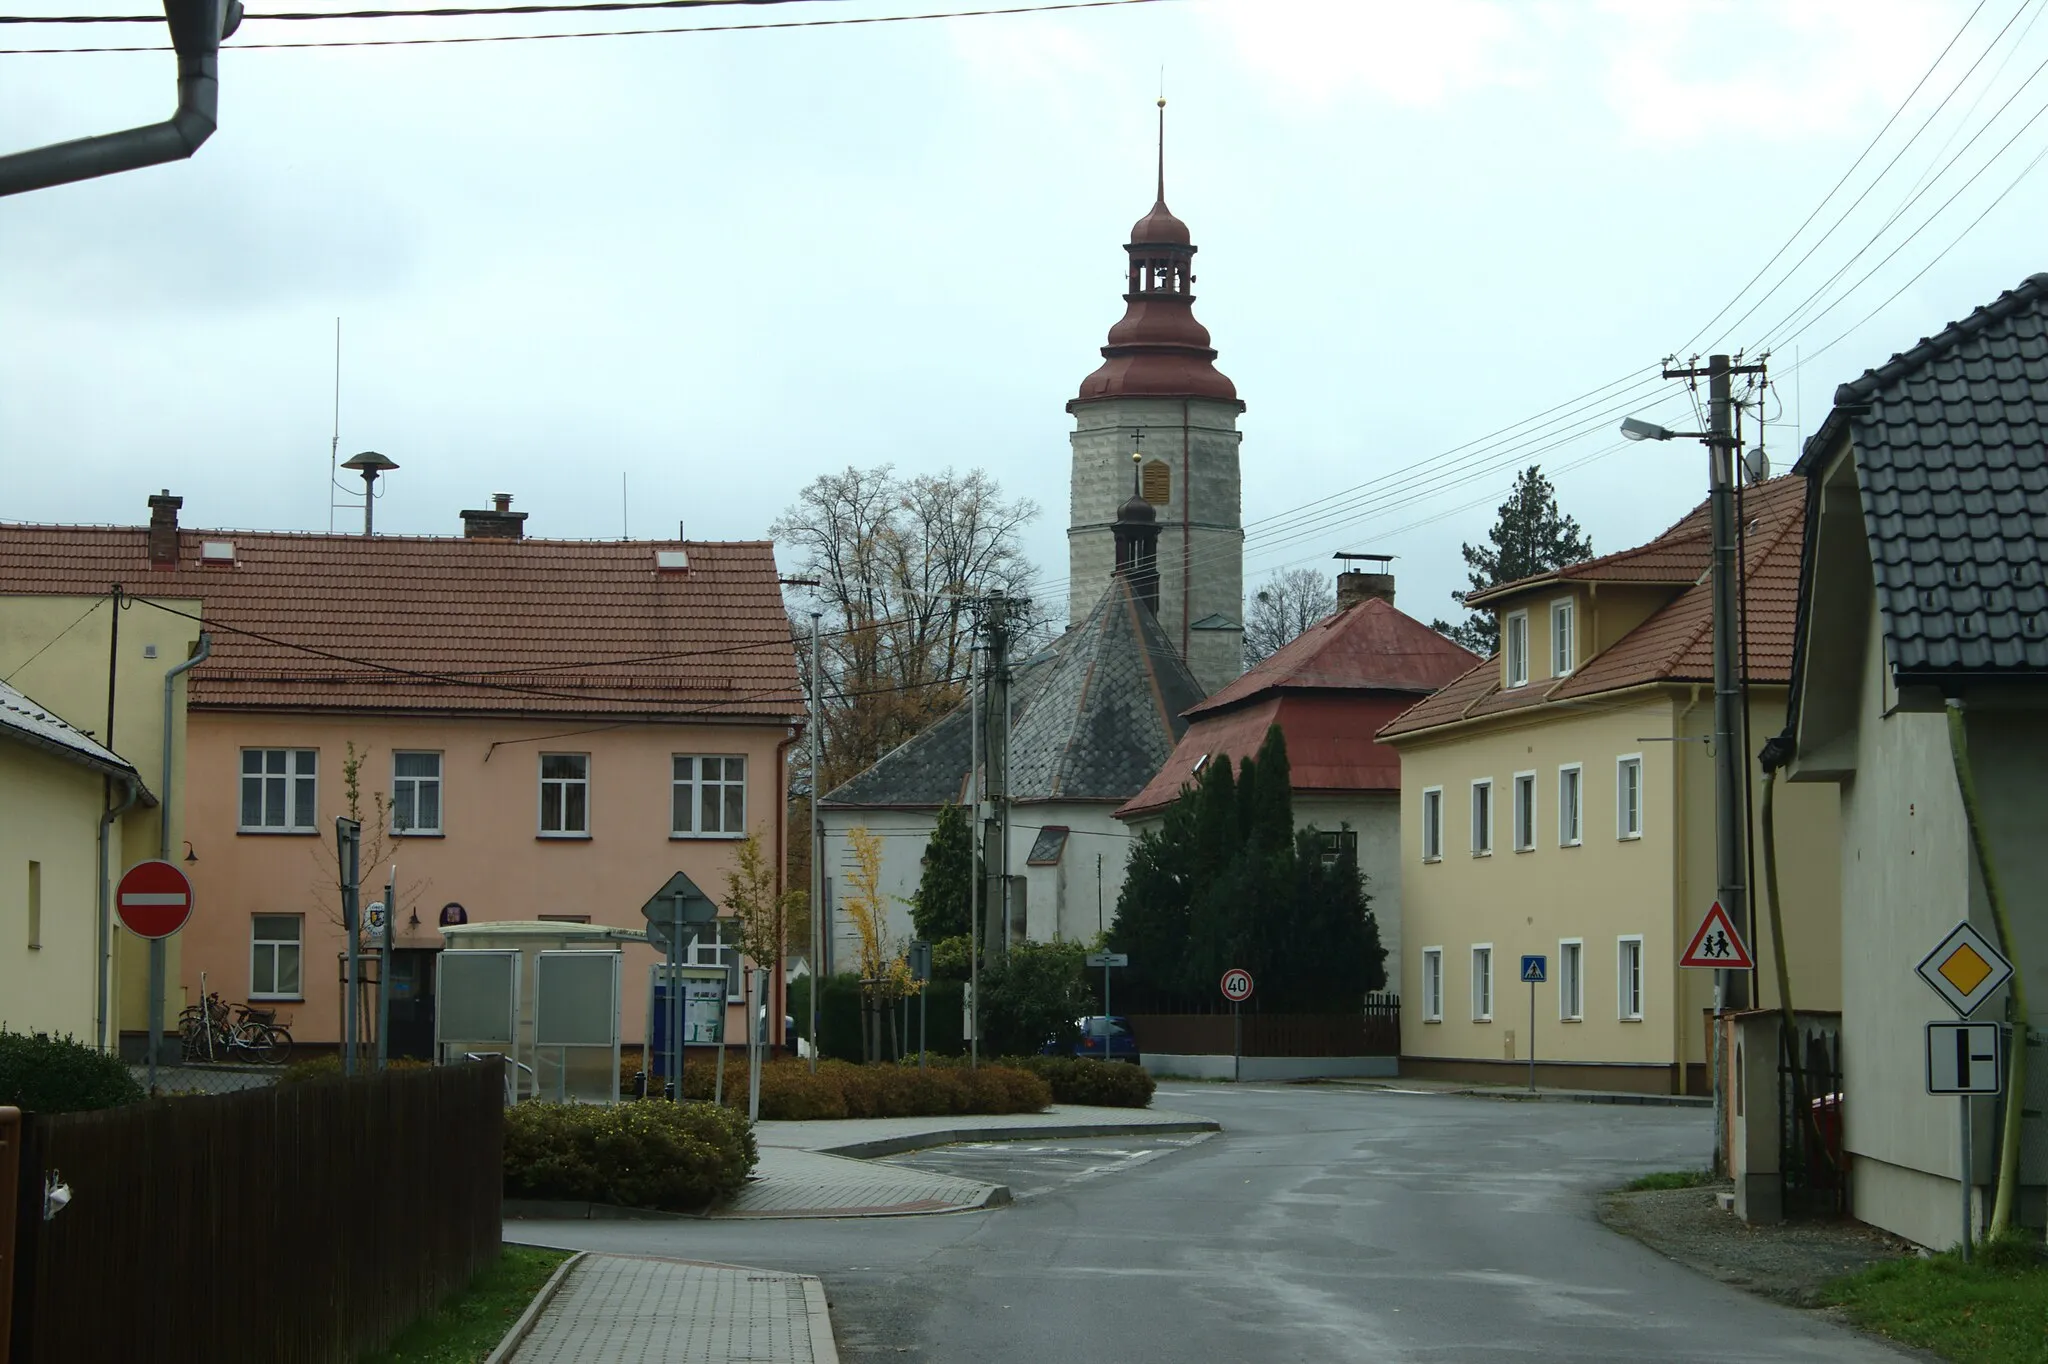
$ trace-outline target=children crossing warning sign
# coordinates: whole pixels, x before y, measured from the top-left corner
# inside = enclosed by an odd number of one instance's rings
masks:
[[[1726,910],[1717,900],[1709,909],[1679,963],[1681,967],[1704,968],[1724,970],[1754,970],[1754,961]]]

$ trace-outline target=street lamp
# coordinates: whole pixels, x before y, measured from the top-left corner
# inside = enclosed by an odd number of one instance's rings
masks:
[[[1624,438],[1633,441],[1653,440],[1666,441],[1676,438],[1712,439],[1709,432],[1677,432],[1656,424],[1630,417],[1623,420],[1620,425],[1620,431]]]

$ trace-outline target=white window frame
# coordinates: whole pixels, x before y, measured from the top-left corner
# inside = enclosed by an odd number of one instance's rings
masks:
[[[747,831],[747,763],[745,754],[673,754],[671,765],[671,839],[692,838],[734,840],[744,838]],[[702,828],[702,798],[707,787],[715,787],[720,793],[718,805],[722,826],[725,810],[724,793],[736,787],[741,795],[737,827],[710,829]],[[705,781],[704,766],[708,762],[720,763],[720,775],[713,781]],[[732,762],[740,763],[740,774],[736,780],[728,775],[726,765]],[[687,823],[677,818],[679,813],[687,813]],[[684,764],[688,764],[688,777],[682,775]],[[687,798],[679,799],[686,790]]]
[[[1471,828],[1471,852],[1474,857],[1491,856],[1493,851],[1493,783],[1491,777],[1472,780],[1468,811]],[[1481,789],[1485,792],[1484,802],[1485,806],[1484,818],[1480,818]]]
[[[1554,600],[1550,606],[1552,676],[1560,678],[1570,676],[1576,669],[1575,599],[1567,597]]]
[[[1584,944],[1581,938],[1559,939],[1558,1009],[1560,1021],[1575,1022],[1584,1021]]]
[[[298,1000],[304,998],[305,974],[305,915],[296,913],[259,913],[251,915],[249,1000]],[[297,955],[298,991],[284,991],[276,988],[279,977],[278,962],[280,951],[285,948],[291,948]],[[291,919],[297,924],[297,937],[293,939],[275,937],[257,938],[256,929],[258,919]],[[257,963],[264,949],[269,949],[271,990],[257,990]]]
[[[444,758],[442,750],[405,749],[392,751],[392,834],[399,836],[441,836],[444,832],[445,811]],[[419,806],[419,793],[424,787],[431,786],[434,793],[435,821],[431,826],[415,823],[407,828],[398,825],[399,791],[406,786],[412,787],[412,808],[416,817]],[[433,757],[434,773],[430,776],[401,776],[398,770],[401,757]]]
[[[1639,934],[1619,935],[1617,942],[1617,1013],[1620,1020],[1626,1022],[1643,1022],[1645,998],[1643,936]]]
[[[1532,852],[1536,849],[1539,826],[1535,770],[1514,773],[1512,780],[1513,805],[1512,816],[1512,833],[1515,853]]]
[[[1471,951],[1471,977],[1469,982],[1472,994],[1472,1021],[1486,1023],[1493,1021],[1494,981],[1493,943],[1473,944]],[[1484,964],[1484,999],[1481,998],[1481,972],[1482,960]]]
[[[717,919],[708,924],[696,927],[688,941],[683,956],[683,965],[723,967],[728,973],[727,1003],[743,1003],[742,984],[742,956],[737,944],[728,944],[723,940],[728,933],[736,937],[740,931],[737,920]],[[710,941],[704,941],[704,935],[708,928]]]
[[[1421,847],[1422,861],[1427,864],[1441,862],[1443,854],[1443,788],[1438,786],[1424,788],[1422,792],[1421,821]]]
[[[1503,660],[1506,670],[1506,687],[1511,688],[1523,687],[1529,683],[1529,631],[1528,614],[1525,609],[1506,613],[1502,622],[1502,644]]]
[[[318,748],[283,746],[261,747],[251,746],[241,748],[241,769],[238,775],[237,802],[238,832],[256,834],[309,834],[318,832]],[[259,783],[259,805],[267,809],[268,785],[274,781],[282,783],[284,823],[243,823],[246,790],[252,780]],[[304,824],[294,820],[303,786],[310,817]],[[278,773],[269,770],[270,754],[284,754],[284,769]],[[260,755],[260,771],[252,773],[248,769],[250,755]]]
[[[1558,770],[1558,834],[1560,847],[1578,847],[1583,845],[1583,821],[1584,783],[1583,763],[1561,764]],[[1568,773],[1573,779],[1568,785],[1566,779]]]
[[[1626,841],[1637,840],[1642,837],[1645,823],[1644,808],[1643,757],[1638,753],[1619,756],[1616,761],[1616,798],[1617,838]],[[1632,769],[1634,780],[1634,806],[1632,824],[1628,798],[1628,776]]]
[[[548,839],[587,839],[591,836],[592,816],[591,787],[591,757],[589,753],[554,752],[538,754],[537,821],[538,837]],[[547,763],[550,758],[574,758],[582,762],[582,776],[573,778],[546,776]],[[583,791],[583,823],[580,829],[567,828],[568,789],[579,786]],[[547,795],[551,786],[560,789],[560,806],[563,828],[550,830],[546,825]]]
[[[1440,945],[1422,949],[1422,983],[1423,1023],[1441,1023],[1444,1017],[1443,1008],[1443,949]]]

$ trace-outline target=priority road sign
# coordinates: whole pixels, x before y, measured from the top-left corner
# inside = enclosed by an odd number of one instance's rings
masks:
[[[1754,961],[1727,911],[1717,899],[1711,906],[1691,940],[1679,963],[1683,968],[1707,968],[1723,970],[1754,970]]]
[[[1241,1003],[1252,995],[1254,987],[1253,979],[1250,973],[1240,968],[1231,968],[1224,973],[1221,979],[1220,986],[1223,996],[1232,1003]]]
[[[1916,966],[1916,973],[1962,1017],[1967,1018],[2013,975],[2013,964],[1966,920],[1953,930]]]
[[[121,877],[116,894],[116,909],[123,924],[132,934],[145,939],[160,939],[178,932],[186,923],[192,910],[193,896],[189,880],[180,868],[167,861],[147,860],[132,867]]]
[[[1994,1095],[2002,1092],[2004,1079],[2000,1027],[1998,1023],[1974,1023],[1958,1021],[1931,1021],[1926,1024],[1926,1092],[1931,1095]]]
[[[1547,958],[1543,955],[1522,955],[1520,981],[1527,983],[1545,983],[1547,979]]]

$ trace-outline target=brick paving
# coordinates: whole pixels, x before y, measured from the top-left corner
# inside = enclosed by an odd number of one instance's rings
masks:
[[[588,1255],[578,1262],[510,1358],[509,1364],[838,1364],[821,1285],[816,1277],[690,1261],[615,1255]]]
[[[835,1156],[796,1148],[762,1146],[754,1180],[711,1215],[719,1217],[772,1218],[901,1215],[961,1211],[998,1205],[1010,1201],[1007,1188],[949,1175]]]

